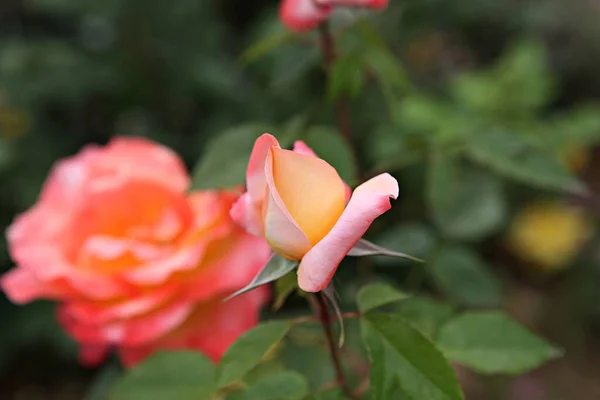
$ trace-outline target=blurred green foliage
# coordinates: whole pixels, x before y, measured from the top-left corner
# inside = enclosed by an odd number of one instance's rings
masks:
[[[315,34],[299,36],[286,32],[277,19],[277,1],[119,0],[19,0],[0,4],[0,221],[6,228],[17,214],[32,205],[53,163],[90,143],[104,143],[113,135],[143,135],[170,146],[182,156],[192,171],[195,190],[243,184],[245,168],[254,139],[263,132],[272,132],[287,146],[302,138],[353,186],[377,173],[388,170],[401,182],[401,196],[391,211],[375,223],[367,235],[376,243],[428,260],[426,267],[380,256],[355,269],[356,261],[345,261],[336,278],[343,308],[353,308],[356,289],[367,281],[388,281],[408,293],[426,293],[404,301],[396,310],[410,323],[389,330],[367,321],[394,351],[386,362],[405,366],[410,337],[434,358],[441,357],[425,338],[450,346],[447,356],[483,372],[527,369],[555,356],[556,350],[544,342],[528,342],[534,354],[524,353],[521,365],[506,366],[500,355],[494,354],[497,364],[480,365],[480,356],[463,352],[461,338],[471,338],[476,345],[494,347],[493,334],[482,344],[476,316],[453,313],[469,308],[503,307],[569,349],[576,348],[575,363],[589,350],[578,347],[600,328],[598,267],[591,251],[584,251],[566,272],[548,277],[505,251],[503,238],[514,215],[532,200],[557,199],[582,203],[592,217],[599,214],[594,157],[587,173],[565,162],[573,150],[591,153],[600,140],[600,107],[594,103],[600,93],[597,65],[600,60],[600,13],[594,4],[546,0],[538,2],[475,0],[394,0],[385,13],[342,12],[332,20],[339,55],[327,78]],[[16,308],[3,299],[0,304],[3,325],[11,328],[0,331],[0,369],[10,377],[26,349],[44,343],[69,366],[76,363],[74,347],[54,322],[51,304],[41,303]],[[333,378],[321,351],[305,345],[291,334],[282,353],[286,370],[277,369],[275,379],[249,382],[250,393],[273,393],[273,382],[291,389],[282,398],[297,399]],[[184,386],[216,372],[199,356],[170,354],[156,357],[173,357],[173,376]],[[334,103],[341,98],[349,98],[350,141],[339,132]],[[387,376],[374,391],[398,390],[414,394],[413,383]],[[456,399],[452,383],[439,382],[422,372],[423,384]],[[520,301],[515,293],[533,286],[543,306]],[[557,387],[568,398],[577,398],[578,380]],[[282,310],[292,316],[304,304],[293,295]],[[4,271],[12,267],[5,242],[0,242],[0,262]],[[151,363],[134,379],[158,379]],[[125,382],[120,388],[128,397],[142,396]],[[10,385],[0,380],[0,396],[11,396]],[[503,315],[482,314],[497,324],[506,323]],[[89,381],[89,372],[62,378]],[[510,335],[528,334],[506,322]],[[592,357],[599,357],[598,344],[589,339]],[[342,398],[325,390],[314,398]],[[381,357],[382,349],[370,348],[370,357]],[[167,395],[183,398],[177,391]]]

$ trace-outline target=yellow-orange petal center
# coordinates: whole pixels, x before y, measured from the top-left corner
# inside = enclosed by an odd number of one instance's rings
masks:
[[[73,243],[70,244],[70,258],[80,269],[91,269],[99,272],[110,273],[136,267],[147,262],[159,259],[168,255],[192,221],[192,214],[183,195],[149,182],[141,181],[133,181],[93,195],[88,198],[84,207],[74,219],[72,229]]]
[[[331,229],[343,212],[345,205],[345,190],[344,183],[334,168],[322,159],[296,153],[292,151],[280,149],[273,149],[273,166],[275,186],[287,209],[305,235],[313,245],[319,242]]]

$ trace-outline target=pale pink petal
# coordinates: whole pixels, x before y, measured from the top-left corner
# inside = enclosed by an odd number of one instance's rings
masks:
[[[279,254],[287,258],[294,259],[300,259],[310,249],[311,245],[310,241],[300,228],[288,211],[276,188],[273,176],[273,156],[269,151],[264,168],[268,187],[268,194],[265,219],[265,237],[272,248]]]
[[[235,202],[230,211],[231,218],[248,232],[258,236],[263,234],[264,227],[257,208],[252,201],[249,192],[246,192]]]
[[[332,11],[332,7],[328,5],[319,5],[313,0],[283,0],[280,9],[280,17],[283,23],[291,29],[297,31],[306,31],[317,27],[317,26],[328,18]]]
[[[305,142],[298,140],[294,142],[293,151],[300,154],[317,158],[319,158],[316,154]]]
[[[40,201],[44,203],[54,204],[63,209],[79,202],[85,186],[90,180],[92,173],[91,161],[103,152],[102,148],[96,145],[88,145],[75,155],[55,163],[51,171],[42,188],[40,195]]]
[[[359,186],[354,192],[351,199],[339,220],[328,234],[305,255],[300,264],[298,274],[298,282],[301,289],[308,292],[317,292],[327,287],[339,264],[351,249],[365,233],[373,221],[379,216],[391,208],[390,198],[397,198],[399,190],[397,181],[390,175],[385,173],[375,177]]]
[[[31,273],[21,268],[15,268],[3,275],[0,281],[0,287],[11,301],[18,304],[23,304],[39,298],[49,298],[58,293],[55,293],[45,284],[36,279],[36,277]]]
[[[267,185],[265,174],[265,164],[267,157],[272,147],[279,148],[279,144],[276,138],[269,134],[265,133],[256,140],[250,158],[248,165],[246,177],[247,188],[251,198],[255,202],[262,200],[264,198]]]

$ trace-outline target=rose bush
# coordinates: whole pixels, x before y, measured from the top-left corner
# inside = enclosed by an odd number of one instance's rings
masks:
[[[86,363],[100,362],[111,348],[116,348],[125,364],[130,365],[159,349],[197,349],[216,361],[239,335],[257,323],[259,309],[269,297],[268,288],[260,288],[224,304],[221,299],[249,282],[269,258],[270,250],[264,240],[246,233],[229,218],[229,209],[238,196],[234,193],[213,191],[186,193],[190,181],[182,161],[169,149],[140,138],[116,138],[105,147],[90,146],[74,156],[58,163],[50,174],[35,205],[16,219],[7,232],[9,249],[17,266],[1,279],[2,288],[14,302],[23,303],[39,298],[55,299],[60,302],[58,313],[61,324],[82,345],[81,358]]]
[[[327,287],[339,264],[365,233],[373,221],[391,207],[390,198],[396,199],[399,190],[397,180],[387,173],[379,175],[360,185],[352,193],[333,167],[319,157],[303,142],[297,140],[293,151],[281,149],[276,138],[269,134],[263,134],[255,143],[247,170],[247,192],[236,202],[231,212],[232,217],[253,234],[265,237],[276,253],[289,260],[301,260],[298,272],[298,283],[300,288],[309,292],[317,292]]]

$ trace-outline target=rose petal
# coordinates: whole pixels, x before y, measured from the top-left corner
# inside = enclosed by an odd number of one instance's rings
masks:
[[[15,268],[3,275],[0,281],[0,287],[11,301],[18,304],[23,304],[39,298],[53,298],[58,297],[62,294],[60,290],[51,284],[41,282],[30,272],[21,268]]]
[[[107,324],[91,324],[87,321],[77,320],[64,306],[58,309],[58,319],[68,332],[77,340],[84,343],[126,346],[138,346],[150,343],[179,326],[190,314],[193,310],[193,304],[186,302],[177,302],[161,308],[154,312],[137,318],[120,320]]]
[[[176,284],[170,284],[153,290],[137,297],[128,298],[114,302],[92,302],[74,301],[63,304],[63,312],[69,315],[76,320],[83,321],[87,324],[94,325],[108,323],[115,320],[124,319],[130,319],[148,313],[167,302],[180,289],[180,285]]]
[[[247,192],[245,193],[235,202],[230,211],[231,218],[248,232],[258,236],[262,235],[264,227],[257,209],[252,201],[251,195]]]
[[[76,268],[67,260],[58,245],[54,241],[42,242],[38,245],[33,244],[25,246],[14,246],[11,250],[11,254],[19,269],[23,269],[34,276],[42,285],[50,285],[57,281],[62,282],[80,296],[90,299],[103,300],[135,293],[135,289],[111,276],[99,274],[94,271]]]
[[[246,233],[240,231],[220,241],[212,243],[203,262],[202,269],[185,283],[186,288],[180,290],[181,294],[187,293],[186,299],[193,301],[200,301],[219,296],[223,297],[249,284],[267,262],[272,253],[271,249],[264,239]]]
[[[322,239],[331,229],[344,210],[345,202],[345,190],[343,181],[333,167],[326,162],[318,158],[297,153],[287,150],[276,149],[272,150],[273,158],[273,176],[274,188],[269,183],[269,189],[275,196],[279,195],[286,209],[301,230],[313,245]]]
[[[285,0],[281,3],[280,12],[280,17],[283,23],[291,29],[297,31],[306,31],[317,27],[317,26],[328,18],[332,11],[332,7],[327,5],[320,6],[313,0]]]
[[[273,155],[269,152],[265,165],[265,172],[268,188],[268,193],[265,217],[265,237],[273,249],[281,255],[287,258],[294,259],[300,259],[307,252],[311,245],[310,241],[303,232],[288,211],[286,206],[279,194],[275,183],[273,174],[274,166]]]
[[[176,272],[189,271],[199,266],[206,250],[206,242],[199,242],[197,245],[184,247],[166,257],[149,262],[138,268],[122,271],[121,275],[122,279],[137,285],[147,286],[160,284]]]
[[[304,142],[302,141],[298,140],[294,142],[293,151],[293,152],[304,155],[313,157],[318,158],[318,157],[314,151]]]
[[[142,177],[180,192],[185,190],[189,185],[189,178],[185,165],[179,156],[172,150],[147,139],[139,137],[123,137],[113,138],[104,150],[102,157],[98,157],[98,169],[109,172],[130,177]]]
[[[265,193],[267,186],[265,174],[265,163],[268,155],[272,147],[279,147],[279,143],[275,137],[269,134],[265,133],[256,140],[250,158],[246,174],[247,188],[253,201],[257,201],[261,200],[265,197]]]
[[[269,288],[261,287],[226,302],[216,301],[209,303],[201,303],[185,322],[174,331],[156,341],[145,346],[131,346],[119,348],[119,354],[125,366],[131,367],[157,351],[162,350],[198,350],[215,362],[219,360],[231,344],[237,340],[239,336],[258,323],[260,309],[269,299]]]
[[[379,216],[391,208],[389,198],[397,198],[399,189],[397,181],[390,174],[384,173],[373,178],[359,186],[354,192],[351,199],[342,215],[330,232],[304,256],[300,264],[298,274],[298,282],[301,289],[308,292],[316,292],[324,289],[332,278],[339,264],[350,250],[365,233],[373,221]]]
[[[302,141],[299,140],[294,142],[293,151],[296,153],[314,157],[319,158],[313,150],[307,145]],[[349,185],[345,181],[344,183],[345,194],[346,204],[347,204],[351,197],[352,191]]]
[[[110,346],[96,345],[85,345],[81,347],[79,354],[79,361],[82,365],[90,367],[95,367],[99,365],[106,360],[109,354],[110,350]]]

